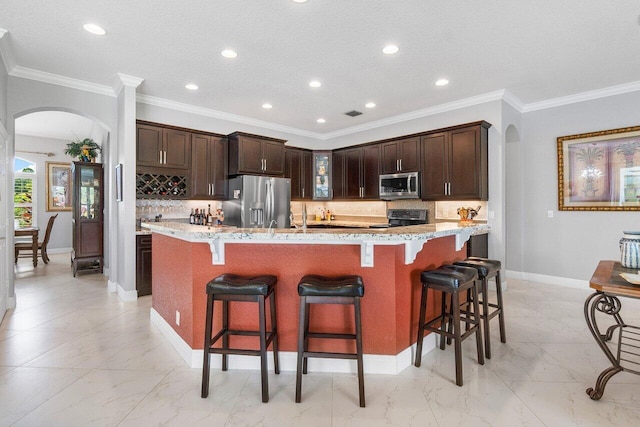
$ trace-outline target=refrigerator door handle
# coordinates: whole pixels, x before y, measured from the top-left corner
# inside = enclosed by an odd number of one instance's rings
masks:
[[[265,182],[265,219],[263,227],[268,223],[270,223],[272,219],[272,189],[271,180],[267,179]]]

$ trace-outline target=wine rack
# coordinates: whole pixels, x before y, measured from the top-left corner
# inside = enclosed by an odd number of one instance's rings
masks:
[[[183,175],[166,175],[147,173],[136,173],[136,192],[137,198],[157,197],[178,198],[188,198],[187,177]]]

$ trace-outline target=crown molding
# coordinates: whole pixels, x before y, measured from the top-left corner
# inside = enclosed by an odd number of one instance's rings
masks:
[[[504,91],[503,89],[503,93],[502,100],[508,104],[521,114],[525,108],[525,104],[511,92],[505,89]]]
[[[525,113],[535,111],[567,105],[586,101],[638,91],[640,90],[640,81],[634,82],[608,87],[567,96],[549,99],[544,101],[537,102],[524,105],[524,107],[521,112]]]
[[[503,99],[504,90],[500,90],[448,103],[387,118],[344,129],[321,135],[321,139],[325,140],[360,132],[400,123],[407,121],[426,117],[463,108]]]
[[[11,76],[33,80],[51,84],[58,85],[103,95],[114,97],[115,95],[113,88],[108,86],[94,83],[46,72],[23,67],[16,65],[10,73]]]
[[[307,131],[296,128],[280,125],[270,122],[250,118],[243,116],[178,102],[162,98],[141,94],[137,94],[137,101],[144,104],[156,106],[218,119],[238,123],[249,125],[286,133],[317,139],[322,139],[322,134]]]
[[[118,77],[113,85],[113,89],[115,94],[119,94],[124,87],[128,87],[137,88],[145,79],[120,73],[117,73]]]
[[[15,67],[15,60],[11,49],[8,41],[8,37],[9,32],[1,27],[0,29],[0,56],[2,59],[7,74],[10,74]]]

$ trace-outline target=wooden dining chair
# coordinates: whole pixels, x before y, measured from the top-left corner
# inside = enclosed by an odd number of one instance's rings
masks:
[[[49,259],[47,252],[47,247],[50,237],[54,222],[58,215],[59,214],[54,215],[49,218],[45,233],[44,238],[41,242],[38,242],[38,251],[44,263],[48,265]],[[21,257],[25,258],[28,257],[32,257],[32,246],[31,242],[16,242],[14,246],[15,248],[15,262],[17,263],[18,258]],[[29,255],[20,255],[20,251],[29,252]]]

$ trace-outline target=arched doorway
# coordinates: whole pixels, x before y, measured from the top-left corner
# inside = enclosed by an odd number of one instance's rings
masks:
[[[0,197],[0,209],[5,216],[13,215],[13,164],[16,156],[34,161],[41,172],[38,177],[38,224],[42,229],[50,215],[57,213],[63,217],[56,220],[56,243],[54,243],[54,232],[48,248],[67,250],[71,247],[71,212],[49,212],[47,209],[45,185],[46,181],[46,167],[48,162],[70,163],[74,159],[64,154],[67,143],[77,139],[91,138],[102,146],[102,159],[109,159],[109,141],[111,129],[96,118],[71,109],[52,107],[41,107],[28,110],[14,115],[13,132],[5,138],[7,158],[2,163],[6,168],[2,188],[6,189],[6,196]],[[0,293],[8,296],[5,307],[0,306],[0,318],[4,315],[5,309],[16,306],[13,267],[13,230],[6,230],[5,249],[0,255],[7,276],[4,281],[0,276],[0,286],[7,289],[0,289]],[[105,239],[106,247],[109,239]]]

